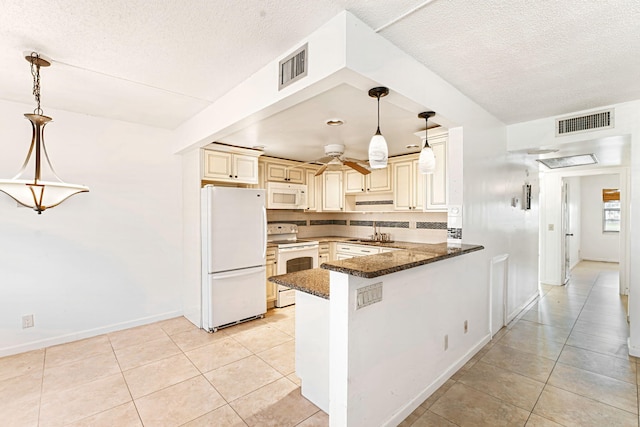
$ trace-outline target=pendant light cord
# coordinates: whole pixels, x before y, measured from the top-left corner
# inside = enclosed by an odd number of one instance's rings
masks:
[[[30,60],[31,66],[31,71],[33,78],[33,88],[32,92],[35,98],[37,105],[36,109],[34,109],[34,114],[43,115],[43,110],[41,109],[40,90],[40,68],[39,61],[40,57],[38,53],[32,51]]]
[[[376,134],[381,134],[379,125],[380,123],[380,95],[378,92],[377,97],[377,130]]]

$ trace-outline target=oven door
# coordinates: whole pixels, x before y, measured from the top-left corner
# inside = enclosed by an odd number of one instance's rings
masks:
[[[277,257],[277,274],[279,275],[318,267],[318,244],[310,245],[299,245],[292,247],[278,248]],[[278,284],[275,307],[284,307],[290,305],[295,304],[295,290]]]

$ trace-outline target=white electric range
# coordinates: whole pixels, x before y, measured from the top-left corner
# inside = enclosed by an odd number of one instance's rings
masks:
[[[276,273],[279,275],[318,267],[318,253],[319,241],[297,239],[298,225],[289,223],[273,223],[267,225],[267,241],[268,243],[277,245],[276,258]],[[295,291],[287,287],[281,285],[277,285],[276,300],[275,307],[284,307],[295,303]]]

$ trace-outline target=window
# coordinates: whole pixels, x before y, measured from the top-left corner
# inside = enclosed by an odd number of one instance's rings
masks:
[[[603,232],[620,232],[620,194],[619,189],[602,189],[603,209]]]

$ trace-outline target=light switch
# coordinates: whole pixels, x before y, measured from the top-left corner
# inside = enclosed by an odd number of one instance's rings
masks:
[[[357,289],[357,294],[356,303],[357,301],[356,310],[364,307],[382,301],[382,281],[374,284]]]

